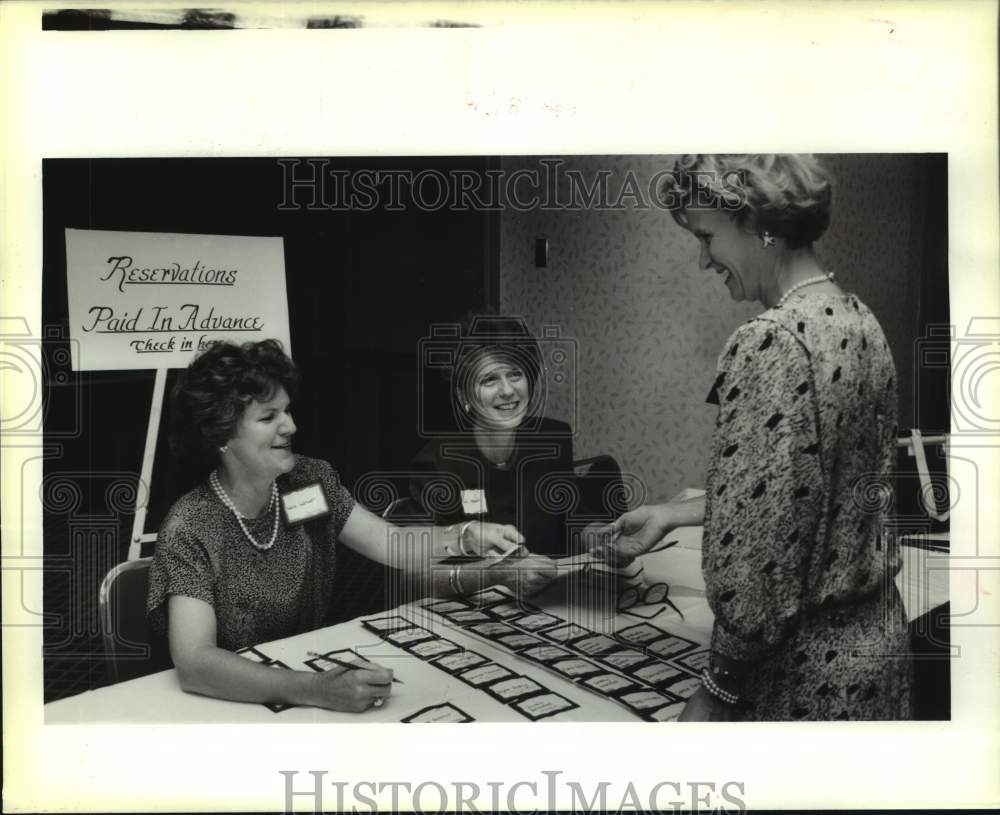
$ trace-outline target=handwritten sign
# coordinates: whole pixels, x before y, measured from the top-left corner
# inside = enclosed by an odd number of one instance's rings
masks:
[[[113,370],[185,367],[210,340],[226,340],[239,343],[275,337],[291,354],[282,238],[105,231],[66,229],[70,335],[79,345],[79,370]]]

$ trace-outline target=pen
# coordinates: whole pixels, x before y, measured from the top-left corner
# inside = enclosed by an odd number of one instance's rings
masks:
[[[321,659],[328,662],[350,670],[366,669],[366,664],[345,661],[323,654],[311,650],[306,652],[308,656],[315,658]],[[403,684],[402,680],[393,677],[392,682],[394,683]]]

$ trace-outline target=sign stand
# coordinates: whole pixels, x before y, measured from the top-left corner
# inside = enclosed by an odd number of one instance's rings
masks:
[[[282,237],[208,235],[94,230],[67,228],[65,234],[70,337],[79,344],[79,354],[74,356],[74,371],[156,370],[141,469],[136,489],[135,510],[127,557],[131,562],[141,557],[143,543],[156,542],[156,532],[145,532],[152,494],[157,445],[168,370],[186,368],[204,347],[214,339],[242,343],[249,339],[273,338],[282,342],[287,353],[291,353]]]
[[[145,443],[141,473],[136,492],[136,508],[128,555],[128,561],[140,559],[142,543],[156,540],[156,533],[143,533],[151,488],[154,462],[166,384],[167,368],[157,368],[155,377],[153,392]]]

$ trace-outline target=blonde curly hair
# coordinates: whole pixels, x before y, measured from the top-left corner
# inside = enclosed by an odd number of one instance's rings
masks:
[[[766,231],[785,240],[791,249],[810,245],[821,237],[829,226],[832,198],[832,176],[819,160],[811,154],[692,154],[679,157],[660,194],[678,225],[688,229],[687,210],[720,209],[729,213],[740,227],[759,233]]]

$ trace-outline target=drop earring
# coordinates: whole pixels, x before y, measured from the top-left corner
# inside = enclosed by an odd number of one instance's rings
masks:
[[[220,454],[225,455],[228,451],[228,445],[223,445],[218,448]]]
[[[768,231],[764,231],[761,235],[762,245],[764,248],[771,247],[775,246],[775,238]]]

